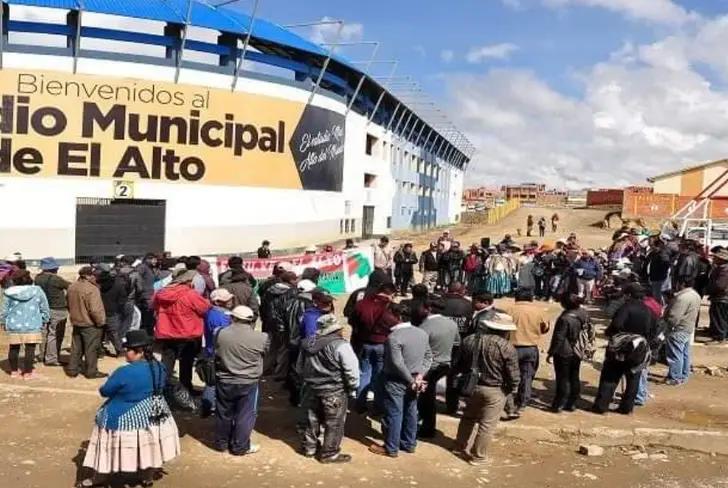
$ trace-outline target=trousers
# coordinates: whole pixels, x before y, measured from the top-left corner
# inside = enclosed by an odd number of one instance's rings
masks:
[[[69,374],[74,375],[81,373],[88,377],[92,377],[98,373],[98,354],[103,334],[103,329],[99,327],[89,326],[73,326],[71,353],[68,368]],[[81,362],[85,358],[85,365]]]
[[[395,454],[401,449],[410,452],[414,452],[417,440],[418,408],[417,410],[417,395],[408,385],[395,380],[385,380],[383,389],[384,395],[383,401],[384,413],[382,420],[382,427],[385,439],[384,446],[388,453]]]
[[[175,363],[179,360],[179,379],[181,385],[192,391],[192,382],[194,361],[200,350],[200,339],[164,339],[158,341],[161,347],[161,361],[167,370],[168,378],[174,374]]]
[[[420,431],[420,435],[424,437],[431,437],[435,435],[436,427],[436,396],[437,384],[440,379],[447,375],[450,370],[450,364],[437,364],[432,367],[425,376],[425,381],[427,381],[427,389],[419,396],[418,403],[419,418],[421,422]]]
[[[557,409],[565,408],[570,409],[574,407],[580,396],[581,389],[580,376],[580,371],[581,361],[577,356],[568,357],[554,356],[553,360],[555,376],[556,388],[555,396],[552,403],[552,408]]]
[[[691,364],[691,351],[690,336],[685,334],[680,335],[676,334],[668,337],[665,345],[668,367],[668,378],[682,383],[687,382],[690,374]]]
[[[250,439],[257,417],[257,407],[259,391],[258,383],[243,385],[227,383],[218,381],[216,385],[216,419],[214,444],[217,449],[223,451],[228,449],[231,454],[240,455],[247,453],[251,447]]]
[[[331,458],[340,454],[347,414],[348,397],[345,391],[333,392],[316,392],[304,386],[304,391],[299,415],[298,430],[301,440],[302,450],[305,454],[312,455],[318,453],[321,459]],[[323,441],[319,440],[323,432]]]
[[[458,427],[455,443],[455,450],[472,454],[473,458],[480,460],[485,459],[488,446],[495,431],[506,402],[506,396],[500,387],[478,386],[473,393],[467,400],[463,416]]]
[[[629,414],[633,411],[638,390],[641,371],[632,372],[630,366],[609,356],[607,356],[602,367],[598,391],[594,405],[594,410],[598,413],[603,413],[607,412],[621,378],[625,376],[626,382],[626,387],[621,399],[620,405],[618,411],[624,414]]]
[[[713,338],[719,340],[724,340],[728,339],[728,303],[712,301],[711,302],[709,310],[710,324],[710,333]]]
[[[25,355],[23,359],[23,373],[29,373],[33,371],[34,358],[36,343],[25,344]],[[11,372],[12,371],[19,371],[20,359],[19,357],[21,348],[21,344],[13,344],[9,346],[8,359]]]
[[[363,344],[359,353],[360,369],[360,378],[359,387],[357,393],[357,409],[362,412],[366,410],[368,391],[373,390],[375,398],[375,405],[381,406],[382,397],[381,388],[381,374],[383,369],[384,357],[384,344]]]
[[[539,351],[537,346],[517,346],[516,349],[518,357],[521,380],[519,384],[518,391],[508,397],[506,407],[507,413],[513,413],[517,410],[527,407],[532,396],[532,386],[539,364]]]
[[[44,364],[58,364],[63,344],[63,340],[65,335],[66,325],[68,313],[66,309],[50,309],[50,320],[45,329],[44,340],[40,351]]]
[[[438,271],[424,271],[423,274],[422,282],[428,289],[430,293],[434,292],[438,284]]]

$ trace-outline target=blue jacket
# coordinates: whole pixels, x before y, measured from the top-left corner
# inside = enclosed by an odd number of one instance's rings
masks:
[[[150,405],[153,392],[152,371],[154,371],[155,379],[158,389],[163,389],[166,381],[166,368],[156,360],[151,367],[147,361],[141,360],[116,369],[100,389],[100,395],[109,399],[99,410],[96,417],[97,426],[110,430],[122,430],[126,431],[144,429],[150,425],[149,416],[152,412]]]
[[[50,311],[46,295],[40,287],[35,285],[23,285],[21,286],[12,286],[4,291],[4,298],[0,312],[0,323],[5,323],[5,330],[10,334],[24,334],[41,333],[44,324],[50,320]]]
[[[577,277],[587,280],[592,280],[601,278],[601,268],[597,260],[593,258],[585,259],[580,257],[574,264],[574,269],[577,270]],[[582,269],[581,273],[578,272]]]
[[[204,352],[207,357],[214,357],[214,334],[217,329],[223,327],[227,327],[232,321],[230,314],[223,308],[214,305],[206,314],[204,320],[204,331],[205,343]]]
[[[322,316],[324,312],[313,306],[305,311],[301,320],[300,329],[301,339],[307,339],[316,336],[318,328],[317,323],[318,318]]]

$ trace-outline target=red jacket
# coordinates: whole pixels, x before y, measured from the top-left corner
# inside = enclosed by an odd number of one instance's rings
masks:
[[[377,294],[372,294],[367,296],[356,304],[355,311],[355,330],[359,343],[364,344],[384,344],[389,336],[391,328],[401,322],[392,312],[389,308],[390,300]]]
[[[157,315],[157,320],[154,334],[156,339],[197,339],[203,335],[203,318],[211,306],[208,300],[202,297],[193,289],[186,285],[174,285],[163,288],[153,296],[153,307]]]

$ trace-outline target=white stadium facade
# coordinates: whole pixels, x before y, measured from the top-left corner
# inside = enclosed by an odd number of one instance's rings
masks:
[[[176,255],[213,255],[251,251],[265,238],[280,250],[314,243],[387,234],[393,229],[422,228],[451,224],[459,219],[464,171],[472,154],[471,146],[457,130],[435,121],[417,105],[388,86],[391,80],[372,77],[362,64],[338,56],[332,46],[316,45],[288,29],[230,7],[217,7],[199,0],[3,0],[0,45],[0,210],[0,257],[19,250],[29,260],[52,255],[69,264],[100,257],[168,250]]]

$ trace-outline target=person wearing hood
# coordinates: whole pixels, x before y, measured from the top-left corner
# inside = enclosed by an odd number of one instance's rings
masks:
[[[248,307],[253,311],[257,318],[259,314],[260,306],[259,300],[251,284],[251,279],[253,284],[257,283],[252,276],[241,268],[239,269],[236,267],[228,270],[220,276],[220,287],[230,292],[234,298],[234,306],[242,305]]]
[[[464,393],[468,393],[466,406],[459,424],[453,451],[457,455],[467,459],[471,465],[483,465],[486,461],[487,450],[492,436],[496,429],[508,395],[517,390],[520,380],[518,357],[515,349],[508,339],[509,334],[517,329],[508,315],[498,314],[485,319],[485,314],[479,314],[476,326],[476,333],[466,338],[463,342],[461,349],[462,353],[455,368],[461,374],[472,374],[473,369],[477,369],[477,379],[473,391]],[[477,431],[474,441],[470,443],[477,425]]]
[[[192,373],[194,360],[200,350],[204,327],[203,319],[211,306],[208,300],[199,295],[193,287],[193,281],[197,273],[193,270],[178,271],[171,283],[153,296],[153,307],[157,314],[157,322],[154,333],[155,340],[161,345],[162,360],[168,375],[172,376],[177,359],[180,363],[179,376],[181,385],[192,391]]]
[[[71,353],[67,373],[71,377],[76,377],[81,371],[83,363],[81,359],[85,358],[85,367],[84,376],[89,379],[103,378],[109,375],[98,372],[98,356],[106,318],[106,314],[100,291],[97,285],[96,278],[90,266],[84,266],[79,271],[79,279],[69,286],[67,295],[69,308],[69,318],[73,328]]]
[[[30,274],[27,270],[18,269],[10,276],[14,285],[4,290],[4,298],[0,312],[0,324],[4,325],[9,345],[8,360],[12,378],[33,379],[33,365],[36,347],[42,340],[42,328],[50,319],[50,308],[45,294],[41,288],[33,284]],[[22,345],[26,346],[22,370],[20,366],[20,350]]]
[[[268,331],[271,335],[271,345],[267,360],[266,371],[272,371],[275,381],[284,381],[289,377],[290,357],[289,345],[291,336],[289,306],[299,293],[296,286],[297,278],[295,272],[285,271],[280,276],[280,281],[267,289],[265,299],[269,305],[270,321]]]
[[[191,262],[195,258],[196,258],[194,262],[199,261],[194,269],[197,273],[193,281],[193,289],[204,298],[209,298],[210,294],[216,287],[216,286],[211,274],[211,268],[210,263],[195,256],[189,258]],[[188,263],[188,269],[192,269],[189,266],[192,265]]]
[[[116,358],[121,354],[123,349],[122,342],[125,333],[122,329],[122,316],[128,298],[128,294],[122,277],[112,275],[110,271],[100,270],[97,274],[97,282],[99,286],[106,316],[106,331],[107,338],[113,347]]]
[[[61,366],[59,360],[65,334],[68,311],[66,291],[70,285],[68,281],[58,275],[59,265],[55,259],[51,257],[42,258],[40,263],[41,271],[35,278],[35,284],[41,288],[47,297],[50,309],[50,319],[44,327],[44,338],[41,348],[41,358],[46,366]]]
[[[263,371],[263,362],[270,345],[269,335],[254,330],[254,313],[246,306],[237,306],[231,311],[232,323],[217,334],[215,341],[216,401],[216,422],[213,445],[218,452],[228,451],[235,456],[243,456],[259,452],[260,446],[251,443],[251,434],[254,428],[257,416],[259,393],[259,384]]]
[[[301,453],[307,457],[317,456],[320,463],[345,463],[351,461],[351,455],[341,453],[341,445],[344,434],[347,412],[348,399],[356,397],[359,381],[359,365],[358,360],[349,342],[342,337],[343,326],[339,324],[335,315],[326,314],[318,317],[316,323],[317,329],[314,335],[303,340],[297,364],[297,372],[303,382],[303,396],[298,424],[298,430],[302,441]],[[323,442],[318,440],[323,430]]]
[[[234,282],[233,277],[237,275],[236,281],[241,281],[241,278],[245,280],[251,288],[255,288],[257,284],[257,280],[249,273],[243,267],[244,262],[242,257],[238,256],[231,256],[228,260],[228,269],[219,275],[219,282],[220,286],[224,286]],[[241,303],[242,305],[246,305],[245,303]]]

